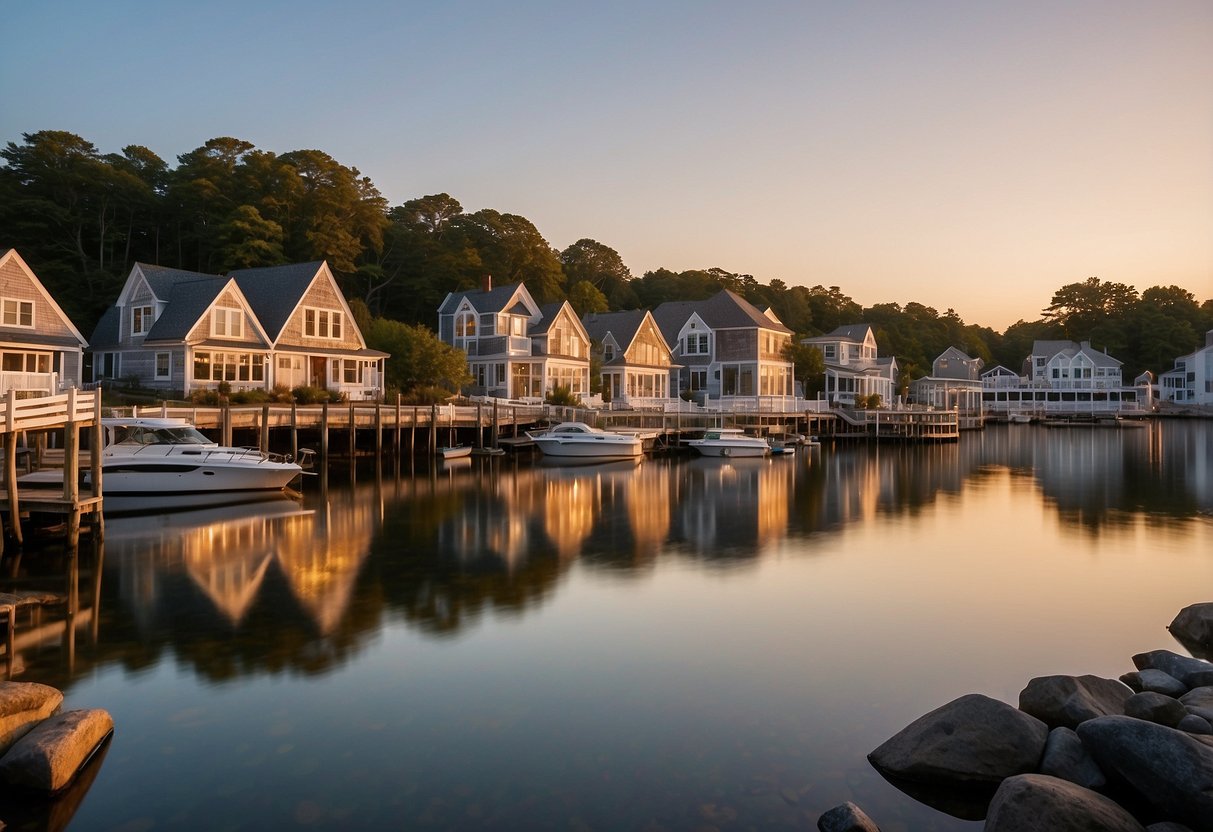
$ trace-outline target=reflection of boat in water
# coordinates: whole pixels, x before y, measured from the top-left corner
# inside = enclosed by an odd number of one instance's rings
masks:
[[[550,459],[546,458],[540,460],[536,467],[545,471],[547,476],[574,477],[584,474],[615,473],[630,473],[638,469],[643,461],[643,457],[623,459],[565,458]]]
[[[580,422],[563,422],[543,432],[527,432],[528,437],[533,440],[545,457],[578,460],[602,460],[639,459],[643,453],[643,441],[639,436],[604,431]]]
[[[714,428],[706,431],[703,438],[689,441],[687,444],[703,455],[725,457],[755,457],[766,456],[770,451],[770,446],[763,438],[746,435],[740,428]]]
[[[115,518],[106,523],[105,534],[107,541],[115,541],[130,537],[144,537],[151,532],[178,531],[211,527],[226,523],[234,523],[253,518],[261,519],[311,514],[314,512],[302,508],[299,501],[283,492],[270,492],[254,495],[243,495],[238,502],[197,508],[196,502],[192,509],[162,513],[132,514]]]

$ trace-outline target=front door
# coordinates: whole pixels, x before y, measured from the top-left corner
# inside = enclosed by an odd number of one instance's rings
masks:
[[[309,356],[309,385],[321,389],[326,389],[328,385],[326,371],[327,362],[325,358],[321,356]]]

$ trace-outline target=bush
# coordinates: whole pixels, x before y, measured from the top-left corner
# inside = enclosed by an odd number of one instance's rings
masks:
[[[198,389],[191,392],[189,400],[193,405],[208,406],[218,406],[220,403],[220,395],[217,390],[205,389]]]
[[[344,396],[340,393],[323,388],[305,385],[294,388],[290,391],[295,401],[301,404],[316,404],[328,402],[333,403],[344,401]]]
[[[426,385],[416,387],[402,395],[402,403],[409,405],[428,405],[445,403],[453,394],[448,390],[440,386]]]
[[[556,384],[552,389],[545,397],[545,403],[549,405],[571,407],[576,407],[581,406],[582,402],[579,396],[573,393],[570,386]]]

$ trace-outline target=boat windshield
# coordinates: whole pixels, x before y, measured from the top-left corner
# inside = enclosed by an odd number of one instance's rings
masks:
[[[206,445],[213,444],[207,437],[191,426],[151,428],[140,426],[123,426],[115,429],[115,441],[119,443],[146,445]]]

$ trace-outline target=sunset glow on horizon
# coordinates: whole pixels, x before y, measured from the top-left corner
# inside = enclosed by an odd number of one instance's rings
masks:
[[[1134,286],[1179,285],[1203,301],[1213,294],[1213,4],[1192,0],[1155,4],[1120,2],[763,4],[631,3],[586,7],[537,2],[429,5],[358,1],[338,10],[327,3],[183,4],[67,2],[17,5],[6,14],[9,44],[0,55],[0,143],[42,130],[70,130],[111,154],[130,144],[145,145],[168,162],[218,136],[234,136],[273,152],[317,148],[368,176],[392,205],[427,194],[449,192],[468,211],[488,208],[527,217],[557,250],[587,236],[617,250],[633,273],[718,267],[792,285],[837,286],[861,304],[919,302],[1001,331],[1018,320],[1035,320],[1059,287],[1091,277]]]

